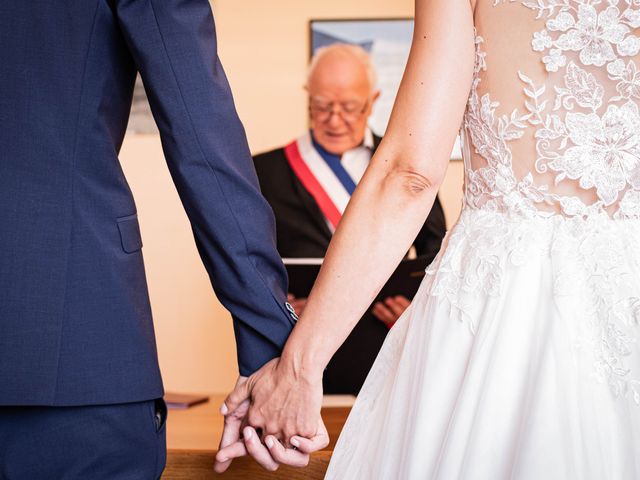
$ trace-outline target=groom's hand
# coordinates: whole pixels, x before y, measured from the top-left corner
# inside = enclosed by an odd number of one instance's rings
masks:
[[[247,454],[242,438],[241,431],[245,421],[245,418],[249,408],[249,399],[245,399],[235,410],[228,412],[224,412],[224,427],[219,447],[214,466],[214,470],[218,473],[222,473],[227,470],[234,458]],[[225,455],[227,454],[219,455],[226,447],[236,454],[235,456]],[[237,380],[235,388],[237,388],[248,380],[241,376]]]
[[[234,408],[237,403],[228,402],[234,409],[229,409],[226,401],[221,410],[225,417],[224,429],[215,462],[214,469],[217,473],[222,473],[228,469],[234,459],[248,454],[254,458],[259,465],[268,470],[274,471],[282,464],[297,467],[303,467],[309,464],[310,454],[325,447],[329,440],[327,431],[321,420],[318,426],[316,436],[310,439],[301,437],[294,437],[291,441],[299,446],[295,448],[285,448],[276,436],[263,434],[263,442],[255,429],[247,425],[247,413],[249,409],[249,396],[239,403],[237,408]],[[244,377],[239,377],[236,386],[237,399],[244,392],[249,395],[249,391],[243,387],[248,379]]]
[[[217,456],[216,471],[225,471],[231,459],[248,453],[265,468],[273,470],[280,463],[295,466],[305,466],[308,462],[310,453],[320,450],[328,445],[329,439],[320,415],[322,398],[321,377],[310,379],[294,374],[294,370],[281,363],[279,359],[274,359],[253,375],[245,382],[240,382],[226,400],[222,411],[227,416],[241,408],[250,397],[251,405],[245,418],[251,428],[244,428],[244,441],[222,446]],[[263,445],[255,429],[259,429],[267,446]],[[239,433],[241,424],[234,424],[233,431]],[[290,446],[299,449],[294,451]]]
[[[280,441],[274,436],[268,435],[261,441],[260,437],[254,428],[247,426],[243,428],[243,436],[240,441],[236,442],[221,449],[216,456],[216,461],[214,469],[217,473],[224,473],[234,459],[248,454],[260,465],[267,470],[276,471],[281,464],[296,467],[304,467],[308,465],[311,453],[323,448],[328,442],[328,435],[324,424],[319,424],[317,437],[310,439],[299,437],[293,437],[300,447],[296,449],[284,447]]]
[[[227,408],[232,411],[248,398],[252,398],[246,420],[250,426],[261,430],[264,436],[273,435],[283,442],[286,447],[297,446],[289,441],[296,435],[305,438],[312,438],[316,436],[321,419],[322,391],[321,377],[311,378],[297,374],[290,364],[282,362],[280,358],[276,358],[266,364],[232,392],[225,401]]]

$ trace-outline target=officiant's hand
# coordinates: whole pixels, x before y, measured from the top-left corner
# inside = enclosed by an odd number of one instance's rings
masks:
[[[390,328],[391,328],[409,306],[410,302],[406,297],[399,295],[401,296],[390,297],[384,300],[384,302],[376,302],[372,310],[372,314]]]
[[[288,300],[289,304],[293,307],[295,311],[298,316],[301,316],[303,312],[307,302],[307,298],[299,298],[294,296],[293,294],[289,293],[288,296]]]

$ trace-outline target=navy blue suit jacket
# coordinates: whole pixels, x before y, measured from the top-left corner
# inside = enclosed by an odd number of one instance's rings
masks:
[[[129,117],[136,71],[140,71],[160,133],[167,163],[193,228],[196,243],[219,299],[233,314],[241,374],[247,375],[278,354],[296,320],[286,306],[287,277],[275,247],[274,216],[261,195],[246,140],[217,52],[213,18],[208,0],[63,0],[43,2],[1,0],[0,9],[0,405],[78,405],[120,403],[161,397],[162,391],[135,204],[117,158]]]

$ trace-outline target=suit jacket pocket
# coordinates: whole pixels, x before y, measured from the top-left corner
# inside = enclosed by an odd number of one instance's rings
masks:
[[[127,253],[133,253],[139,251],[143,247],[137,215],[137,214],[119,218],[117,220],[123,251]]]

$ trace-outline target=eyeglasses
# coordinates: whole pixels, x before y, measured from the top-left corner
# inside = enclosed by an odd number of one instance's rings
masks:
[[[354,101],[338,102],[328,102],[318,99],[311,98],[309,107],[311,116],[320,123],[328,122],[332,118],[333,114],[337,114],[345,122],[350,124],[355,122],[361,118],[368,108],[370,100],[369,99],[365,102]]]

